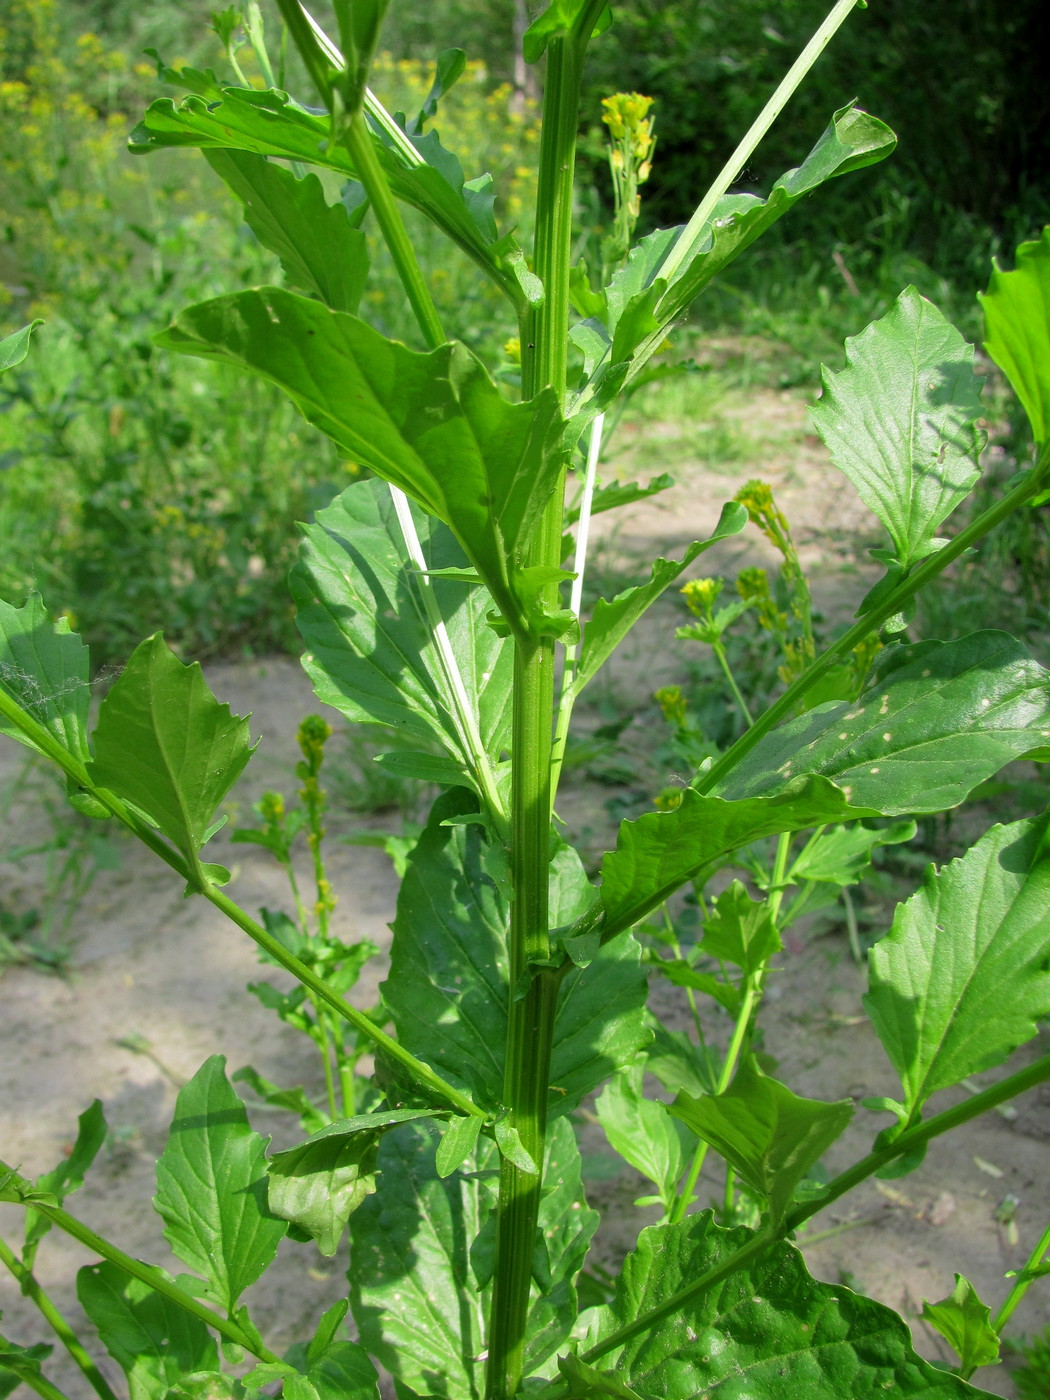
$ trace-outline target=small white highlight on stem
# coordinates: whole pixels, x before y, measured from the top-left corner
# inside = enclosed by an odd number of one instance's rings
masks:
[[[409,559],[418,572],[417,582],[452,703],[453,716],[466,754],[470,758],[493,811],[501,818],[505,816],[495,780],[445,623],[438,606],[431,581],[427,573],[428,567],[406,493],[389,483],[390,493]]]

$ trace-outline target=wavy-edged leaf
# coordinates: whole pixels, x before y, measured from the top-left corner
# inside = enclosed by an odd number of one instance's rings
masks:
[[[227,296],[190,307],[157,341],[168,349],[228,361],[282,387],[308,420],[323,430],[350,455],[405,492],[453,531],[505,617],[514,623],[530,612],[525,589],[516,585],[512,560],[551,495],[563,462],[562,425],[554,394],[546,389],[526,405],[507,403],[479,360],[464,345],[450,344],[426,353],[410,351],[347,313],[335,312],[286,290],[266,288]]]
[[[1022,243],[1017,249],[1015,270],[1005,272],[995,263],[987,292],[979,296],[985,315],[985,349],[1006,376],[1026,411],[1036,444],[1045,445],[1050,435],[1050,226],[1046,226],[1039,240]]]
[[[246,222],[263,245],[278,255],[289,284],[315,294],[327,307],[355,313],[365,284],[369,263],[365,235],[351,225],[344,205],[327,203],[320,180],[310,173],[301,178],[252,152],[216,149],[204,151],[207,161],[244,205]]]
[[[897,908],[892,928],[869,953],[870,987],[864,1005],[902,1082],[907,1113],[914,1117],[931,1095],[1005,1059],[1019,1045],[1036,1035],[1039,1021],[1050,1015],[1050,847],[1047,842],[1048,818],[1044,817],[991,828],[964,856],[937,871],[930,867],[918,892]]]
[[[523,51],[526,62],[533,64],[541,58],[551,39],[567,35],[585,7],[587,0],[552,0],[530,25],[523,36]],[[596,37],[606,30],[612,22],[612,11],[607,4],[601,10],[589,37]]]
[[[799,774],[821,774],[839,785],[853,804],[886,815],[934,813],[959,805],[976,786],[1013,760],[1045,748],[1050,737],[1050,673],[1029,657],[1023,645],[1006,633],[985,630],[951,642],[928,641],[886,649],[879,657],[871,687],[855,702],[824,704],[767,734],[735,768],[722,789],[723,795],[737,799],[776,792]]]
[[[84,762],[89,758],[87,732],[89,700],[89,651],[64,617],[52,622],[39,594],[32,593],[20,609],[0,600],[0,688],[31,717],[46,728],[67,751]],[[30,747],[37,747],[17,726],[0,716],[0,732]]]
[[[198,662],[183,666],[158,633],[139,644],[101,705],[93,737],[95,758],[88,767],[90,779],[146,813],[191,863],[209,835],[217,807],[236,781],[252,754],[247,721],[232,714],[228,705],[217,701],[205,681]]]
[[[939,1332],[953,1347],[960,1359],[960,1368],[967,1375],[979,1367],[996,1364],[999,1360],[1000,1342],[998,1334],[991,1323],[989,1307],[982,1303],[971,1283],[963,1275],[955,1274],[956,1284],[952,1293],[940,1301],[932,1304],[923,1299],[922,1320]]]
[[[728,1088],[720,1094],[693,1098],[680,1094],[669,1111],[714,1148],[767,1204],[773,1221],[780,1221],[791,1202],[796,1188],[808,1170],[846,1129],[855,1111],[850,1099],[830,1103],[797,1096],[780,1082],[759,1073],[748,1060],[741,1064]]]
[[[674,1310],[669,1317],[592,1361],[590,1347],[664,1302],[747,1244],[754,1236],[747,1228],[721,1229],[707,1211],[676,1224],[642,1230],[636,1251],[628,1255],[618,1278],[614,1303],[591,1310],[587,1334],[580,1348],[581,1358],[642,1395],[667,1400],[692,1400],[701,1396],[748,1396],[748,1400],[845,1400],[873,1400],[890,1394],[903,1400],[970,1400],[986,1393],[920,1359],[913,1349],[907,1326],[895,1312],[842,1286],[818,1282],[808,1274],[799,1251],[787,1243],[776,1244],[749,1265]]]
[[[268,1162],[268,1203],[272,1212],[315,1241],[322,1255],[334,1256],[350,1216],[375,1189],[375,1159],[380,1135],[394,1125],[429,1115],[425,1110],[392,1110],[337,1120],[311,1136],[306,1142],[271,1156]]]
[[[399,893],[390,974],[383,986],[384,1000],[396,1024],[399,1041],[456,1083],[466,1085],[478,1103],[496,1110],[503,1094],[508,965],[509,877],[505,850],[489,840],[479,823],[444,825],[445,821],[474,811],[473,796],[459,789],[439,799],[411,858]],[[646,986],[637,943],[632,939],[613,940],[583,969],[574,969],[561,983],[555,1023],[549,1111],[553,1115],[567,1112],[619,1065],[627,1062],[648,1038],[643,1019]],[[566,847],[557,854],[551,868],[552,924],[568,923],[578,916],[592,892],[575,852]]]
[[[614,482],[598,488],[593,495],[591,509],[592,516],[625,506],[661,493],[675,484],[675,478],[667,473],[661,473],[644,484],[637,482]],[[577,507],[566,511],[565,521],[567,525],[575,524],[581,514]]]
[[[0,340],[0,377],[24,361],[28,354],[32,333],[37,326],[44,324],[43,320],[35,319],[25,327]]]
[[[715,900],[713,912],[704,922],[700,947],[708,956],[737,965],[750,977],[782,946],[780,936],[766,901],[752,901],[741,881],[735,879]]]
[[[607,294],[606,327],[611,346],[609,355],[580,396],[579,407],[593,413],[606,405],[624,383],[636,379],[672,324],[717,274],[802,198],[827,180],[886,158],[897,144],[894,134],[881,121],[857,108],[844,107],[835,112],[828,127],[801,166],[786,173],[775,184],[767,200],[744,194],[724,195],[669,279],[657,275],[667,253],[672,252],[685,229],[659,230],[642,241]],[[574,432],[580,431],[582,414],[576,416]]]
[[[626,589],[612,600],[598,599],[591,618],[585,625],[579,665],[573,683],[574,693],[581,692],[643,614],[695,559],[716,543],[739,532],[748,523],[747,511],[735,501],[723,505],[717,526],[708,540],[691,543],[680,560],[658,559],[652,564],[650,582]]]
[[[732,851],[766,836],[877,813],[872,810],[851,806],[845,792],[823,777],[808,777],[785,782],[784,790],[775,796],[733,801],[700,795],[692,789],[683,790],[680,806],[669,812],[651,812],[636,820],[621,822],[615,851],[606,854],[602,866],[601,904],[604,912],[603,936],[636,924],[685,883],[706,868],[716,864]]]
[[[385,724],[426,747],[438,743],[475,787],[477,783],[419,595],[419,581],[406,559],[404,543],[387,487],[373,479],[348,487],[305,528],[299,559],[289,578],[300,631],[310,651],[302,660],[319,699],[355,721]],[[431,583],[486,752],[497,759],[510,744],[512,647],[485,623],[492,602],[484,588],[435,577]],[[413,516],[425,556],[434,569],[461,566],[467,562],[448,529],[414,509]]]
[[[205,1323],[112,1263],[104,1261],[79,1269],[77,1276],[77,1296],[109,1354],[117,1361],[128,1380],[129,1400],[156,1400],[189,1373],[219,1370],[218,1348]]]
[[[158,1191],[153,1204],[165,1222],[164,1233],[176,1255],[208,1281],[206,1296],[231,1315],[243,1290],[258,1278],[272,1262],[287,1226],[269,1210],[266,1199],[265,1141],[250,1128],[244,1106],[226,1080],[223,1056],[211,1056],[179,1093],[167,1144],[157,1164]]]
[[[846,368],[836,374],[822,366],[822,397],[809,409],[812,420],[831,453],[833,461],[890,534],[899,565],[905,569],[932,551],[938,527],[969,493],[980,473],[979,458],[985,435],[976,425],[983,411],[980,396],[981,380],[973,373],[973,349],[932,303],[908,286],[886,315],[846,342]]]

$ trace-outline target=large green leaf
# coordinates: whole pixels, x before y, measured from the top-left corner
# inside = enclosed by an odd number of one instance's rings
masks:
[[[320,180],[310,173],[299,180],[289,171],[256,154],[244,151],[213,149],[204,152],[209,164],[244,204],[246,221],[261,243],[279,256],[283,270],[291,285],[316,294],[329,308],[353,313],[357,308],[369,268],[365,235],[351,225],[344,205],[327,203]]]
[[[891,931],[869,952],[870,988],[865,1006],[903,1085],[907,1117],[916,1115],[930,1095],[1003,1060],[1020,1044],[1032,1038],[1050,1011],[1050,852],[1047,842],[1048,817],[994,827],[964,855],[939,871],[928,869],[922,887],[897,909]]]
[[[402,490],[451,528],[509,622],[523,622],[530,610],[528,592],[513,561],[550,496],[562,466],[561,423],[555,395],[547,389],[528,404],[507,403],[479,360],[463,345],[450,344],[427,353],[412,352],[354,317],[281,289],[258,289],[202,303],[185,311],[158,342],[167,348],[230,362],[272,381],[289,394],[306,418],[329,434],[347,453]]]
[[[191,1373],[219,1370],[218,1347],[203,1322],[140,1280],[134,1279],[112,1263],[102,1262],[81,1268],[77,1275],[77,1296],[110,1355],[117,1361],[128,1380],[129,1400],[161,1400],[169,1388]]]
[[[217,701],[207,686],[198,663],[187,666],[178,661],[159,633],[139,644],[102,704],[93,737],[95,757],[88,770],[93,781],[145,812],[191,863],[208,837],[217,808],[252,756],[247,720],[232,715],[228,705]]]
[[[638,819],[620,823],[615,852],[607,853],[602,865],[601,905],[604,912],[603,937],[637,923],[691,878],[724,859],[729,853],[762,837],[856,817],[875,815],[874,811],[851,806],[844,792],[822,776],[790,780],[777,796],[731,801],[700,795],[692,789],[683,790],[680,806],[669,812],[651,812]]]
[[[231,1315],[243,1290],[259,1277],[272,1261],[287,1227],[267,1208],[265,1141],[250,1128],[244,1107],[225,1077],[223,1056],[211,1056],[179,1094],[167,1144],[157,1164],[158,1191],[153,1203],[165,1222],[164,1233],[176,1255],[208,1281],[207,1296]]]
[[[721,791],[729,798],[743,798],[779,791],[800,773],[820,773],[839,785],[853,804],[887,815],[933,813],[957,806],[979,784],[1014,759],[1045,748],[1050,737],[1050,674],[1029,657],[1024,647],[1008,634],[986,630],[949,643],[930,641],[887,649],[879,659],[871,688],[855,702],[825,704],[767,734],[734,770]]]
[[[629,588],[610,601],[599,599],[585,628],[579,664],[573,680],[573,690],[577,695],[585,687],[639,619],[656,600],[680,575],[685,568],[715,543],[739,532],[747,523],[747,511],[734,501],[723,506],[719,521],[711,537],[705,541],[691,543],[681,560],[657,559],[652,565],[650,582]]]
[[[905,1322],[889,1308],[841,1287],[812,1280],[797,1249],[786,1243],[777,1244],[746,1267],[676,1308],[668,1317],[596,1359],[589,1355],[592,1346],[666,1301],[747,1244],[753,1235],[744,1228],[728,1230],[715,1226],[709,1211],[676,1224],[642,1230],[636,1251],[625,1259],[613,1304],[590,1311],[587,1334],[580,1347],[581,1358],[643,1396],[671,1400],[694,1400],[700,1396],[729,1400],[874,1400],[891,1395],[902,1400],[959,1400],[984,1394],[955,1376],[934,1367],[916,1356]]]
[[[32,333],[36,326],[43,324],[42,320],[37,319],[18,331],[0,340],[0,379],[8,371],[24,361],[28,354]]]
[[[309,525],[289,582],[297,605],[297,623],[309,650],[303,661],[319,699],[356,721],[389,725],[427,749],[437,742],[461,768],[461,781],[479,785],[418,592],[419,584],[405,556],[405,546],[387,486],[372,479],[349,487]],[[497,761],[510,742],[512,647],[485,623],[492,602],[483,588],[436,577],[431,583],[485,751]],[[413,516],[428,565],[435,569],[465,567],[466,560],[447,528],[413,508]]]
[[[808,1170],[847,1128],[855,1107],[849,1099],[831,1103],[800,1097],[774,1079],[761,1074],[746,1060],[739,1068],[730,1086],[722,1093],[695,1098],[681,1094],[669,1111],[715,1149],[767,1204],[773,1221],[780,1221],[792,1200],[795,1189]]]
[[[0,599],[0,688],[45,729],[69,752],[84,762],[88,757],[87,728],[90,698],[88,650],[63,617],[52,623],[39,595],[33,592],[22,608],[15,608]],[[17,726],[0,716],[0,731],[30,747],[35,747]]]
[[[1027,413],[1035,442],[1044,446],[1050,436],[1050,230],[1049,226],[1044,228],[1041,240],[1022,243],[1017,249],[1015,269],[1006,273],[995,264],[987,292],[980,296],[985,316],[986,335],[985,349],[1006,375]]]
[[[337,1120],[295,1147],[272,1155],[268,1163],[269,1178],[268,1199],[272,1213],[291,1223],[316,1242],[322,1255],[334,1255],[351,1214],[358,1208],[367,1195],[375,1191],[375,1157],[380,1135],[389,1127],[427,1115],[426,1110],[394,1110]]]
[[[671,326],[685,311],[706,285],[731,261],[802,198],[825,181],[888,157],[896,143],[895,135],[882,122],[857,108],[845,107],[835,112],[830,124],[801,166],[782,175],[765,201],[747,194],[727,194],[717,202],[709,220],[698,232],[690,247],[679,255],[675,248],[685,229],[659,230],[633,250],[626,268],[615,277],[606,295],[605,325],[600,330],[609,342],[609,351],[581,393],[579,407],[595,411],[609,402],[622,384],[636,378]],[[670,277],[657,275],[668,252],[681,259]]]
[[[973,374],[973,350],[936,307],[908,286],[888,313],[846,344],[846,368],[838,373],[822,369],[822,396],[809,412],[837,467],[850,479],[864,502],[882,522],[891,536],[898,564],[905,569],[931,551],[938,527],[969,493],[980,472],[978,460],[985,434],[975,425],[983,412],[979,394],[982,381]]]
[[[443,825],[444,820],[471,812],[474,798],[461,790],[440,798],[412,856],[399,894],[389,979],[383,984],[384,1000],[396,1024],[399,1041],[454,1082],[466,1085],[478,1103],[495,1110],[502,1101],[508,966],[506,945],[509,916],[507,858],[502,846],[489,841],[479,823]],[[627,938],[608,943],[586,968],[574,969],[562,981],[555,1022],[549,1107],[552,1114],[567,1112],[619,1065],[628,1062],[648,1037],[643,1020],[646,986],[637,943]],[[551,867],[552,924],[567,924],[581,912],[591,892],[575,852],[563,847]]]

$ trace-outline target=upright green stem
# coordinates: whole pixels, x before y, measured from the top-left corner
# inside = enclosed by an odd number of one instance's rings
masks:
[[[9,1270],[18,1282],[22,1293],[33,1301],[101,1400],[116,1400],[116,1396],[66,1320],[33,1274],[4,1240],[0,1237],[0,1260]]]
[[[511,845],[512,898],[504,1098],[510,1121],[539,1170],[530,1175],[508,1161],[502,1162],[496,1233],[495,1269],[488,1341],[487,1394],[490,1400],[511,1400],[522,1380],[533,1254],[543,1168],[552,1038],[559,974],[539,970],[528,980],[530,963],[548,958],[551,777],[554,712],[555,648],[551,637],[515,639]],[[566,386],[573,191],[580,82],[587,41],[602,6],[602,0],[588,0],[569,33],[552,38],[548,45],[537,191],[535,271],[544,287],[543,302],[524,313],[521,329],[523,395],[527,400],[549,385],[563,401]],[[531,542],[527,564],[557,567],[561,561],[564,502],[564,468]],[[544,602],[557,605],[557,584],[551,584]]]
[[[1047,1226],[1024,1266],[1018,1273],[1009,1293],[992,1321],[992,1325],[997,1334],[1001,1334],[1004,1327],[1037,1275],[1035,1272],[1050,1248],[1050,1222]]]

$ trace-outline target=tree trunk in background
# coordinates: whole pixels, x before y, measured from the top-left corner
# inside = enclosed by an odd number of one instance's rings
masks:
[[[538,101],[539,93],[534,69],[526,63],[522,54],[522,40],[530,21],[526,0],[513,0],[513,54],[514,58],[513,79],[513,92],[511,100],[511,109],[518,115],[524,115],[526,100]]]

